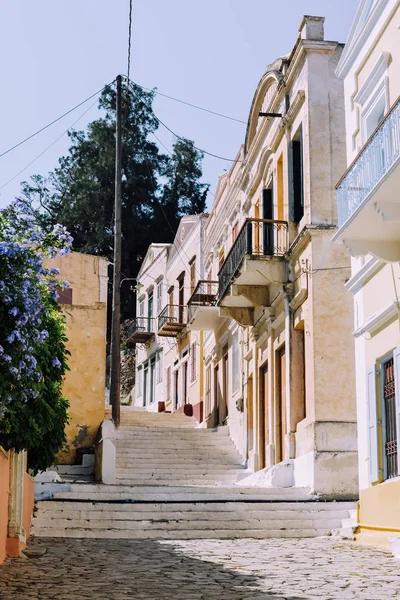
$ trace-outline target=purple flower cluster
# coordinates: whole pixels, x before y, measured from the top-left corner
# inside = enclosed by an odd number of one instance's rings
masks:
[[[56,269],[46,269],[43,265],[44,258],[66,255],[70,250],[72,239],[63,226],[55,226],[51,233],[45,233],[36,224],[32,210],[20,200],[16,200],[13,204],[0,212],[0,413],[0,418],[4,413],[5,407],[18,400],[24,402],[37,396],[37,385],[44,375],[38,367],[35,355],[41,345],[50,335],[42,325],[44,316],[49,309],[49,297],[55,297],[56,289],[61,284],[54,278],[60,272]],[[53,369],[60,369],[61,365],[60,360],[55,356],[49,358]]]

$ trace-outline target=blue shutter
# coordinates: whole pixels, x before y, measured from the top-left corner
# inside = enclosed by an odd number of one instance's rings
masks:
[[[367,404],[368,426],[368,443],[369,465],[369,481],[371,484],[377,482],[379,479],[378,456],[378,431],[377,408],[376,381],[375,366],[367,371]]]
[[[394,367],[395,395],[396,409],[396,421],[397,443],[397,450],[398,470],[398,474],[400,477],[400,346],[393,351]]]

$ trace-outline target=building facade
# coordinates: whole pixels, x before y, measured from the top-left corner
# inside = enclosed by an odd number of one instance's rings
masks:
[[[395,0],[363,0],[360,4],[345,50],[338,65],[337,74],[344,80],[346,116],[347,168],[337,185],[339,228],[333,240],[341,242],[353,257],[351,277],[346,286],[354,298],[354,327],[357,393],[360,499],[358,519],[360,540],[389,545],[389,540],[400,536],[400,460],[398,454],[400,446],[400,340],[399,332],[400,238],[398,189],[400,182],[400,2]]]
[[[268,66],[256,90],[250,110],[246,137],[230,170],[220,177],[209,219],[201,218],[201,234],[195,234],[196,249],[189,248],[189,237],[182,237],[183,220],[175,241],[189,249],[181,252],[170,250],[167,262],[168,283],[179,296],[178,306],[187,302],[187,322],[164,357],[164,396],[173,411],[180,405],[178,393],[203,406],[196,418],[206,427],[229,427],[230,436],[252,472],[263,470],[265,485],[306,488],[327,498],[351,498],[358,494],[352,303],[344,284],[350,274],[350,259],[345,249],[330,242],[338,224],[334,185],[345,168],[344,85],[335,73],[344,45],[324,40],[324,18],[304,16],[293,51]],[[186,382],[194,346],[200,348],[194,359],[199,376],[188,386]],[[158,335],[163,321],[181,321],[170,307],[158,316]],[[184,295],[183,275],[190,280],[190,294]]]
[[[56,258],[48,263],[60,270],[60,279],[68,281],[69,288],[60,292],[58,301],[66,317],[67,348],[70,353],[68,360],[69,370],[66,374],[63,391],[70,403],[69,411],[70,419],[65,431],[66,442],[58,457],[60,464],[73,464],[81,460],[80,453],[93,448],[101,424],[104,419],[105,411],[106,343],[107,310],[108,262],[105,258],[73,252],[66,256]]]
[[[193,413],[199,422],[203,422],[202,377],[202,334],[188,330],[188,302],[195,290],[198,279],[203,279],[203,239],[207,215],[195,215],[182,218],[173,244],[154,244],[150,246],[138,275],[137,316],[131,327],[130,343],[136,343],[137,351],[135,397],[135,405],[152,410],[184,411],[188,414]]]

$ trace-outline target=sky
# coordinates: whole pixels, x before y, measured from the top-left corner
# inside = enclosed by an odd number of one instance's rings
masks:
[[[297,34],[303,14],[325,16],[325,39],[346,42],[359,0],[224,0],[133,0],[133,18],[131,64],[131,79],[142,85],[223,114],[247,121],[254,92],[267,64],[292,50]],[[2,80],[0,154],[67,111],[114,79],[118,73],[127,73],[129,0],[2,0],[0,8],[0,26],[1,76]],[[69,146],[68,135],[63,135],[72,125],[80,130],[100,115],[94,99],[0,159],[0,207],[7,205],[20,191],[20,182],[34,174],[47,175],[57,164],[59,157],[67,153]],[[209,114],[157,96],[153,105],[156,115],[177,134],[195,141],[196,146],[223,157],[233,159],[244,139],[246,125]],[[203,180],[215,191],[219,174],[230,166],[231,162],[206,156],[203,163]],[[172,149],[173,136],[161,126],[156,135],[167,148]]]

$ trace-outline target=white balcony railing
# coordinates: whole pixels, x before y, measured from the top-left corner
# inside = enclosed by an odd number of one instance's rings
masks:
[[[338,224],[340,228],[362,203],[391,168],[400,156],[400,97],[392,107],[384,119],[371,136],[336,186],[338,211]]]

